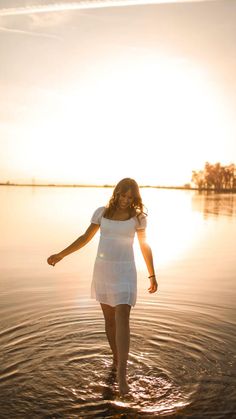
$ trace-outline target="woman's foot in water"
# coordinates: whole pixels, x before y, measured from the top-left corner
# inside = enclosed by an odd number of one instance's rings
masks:
[[[113,356],[112,370],[113,369],[115,369],[116,371],[118,364],[118,362],[117,357]]]
[[[118,369],[117,374],[117,379],[119,387],[119,392],[121,396],[122,396],[128,393],[129,391],[129,387],[127,382],[126,373],[123,371],[119,371]]]

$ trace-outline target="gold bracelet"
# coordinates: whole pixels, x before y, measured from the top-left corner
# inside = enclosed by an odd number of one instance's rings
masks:
[[[156,277],[155,273],[154,275],[152,275],[148,277],[149,279],[153,277]]]

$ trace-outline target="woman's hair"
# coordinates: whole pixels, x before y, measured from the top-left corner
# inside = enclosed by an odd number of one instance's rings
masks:
[[[106,207],[104,214],[104,216],[111,219],[113,215],[117,209],[120,195],[127,192],[129,190],[131,190],[133,200],[129,208],[129,214],[130,218],[136,215],[138,217],[142,214],[148,215],[144,211],[144,207],[137,182],[131,178],[124,178],[116,185],[114,189],[113,194]]]

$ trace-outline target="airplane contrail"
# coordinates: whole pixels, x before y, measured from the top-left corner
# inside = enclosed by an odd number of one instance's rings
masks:
[[[32,14],[39,13],[58,12],[78,10],[83,9],[93,9],[111,7],[121,7],[125,6],[146,5],[165,4],[176,3],[183,3],[204,2],[217,1],[215,0],[79,0],[76,2],[71,2],[51,3],[39,5],[33,5],[21,7],[13,7],[0,9],[0,16],[12,16]],[[222,1],[224,0],[217,0]]]
[[[1,26],[0,27],[0,32],[15,34],[26,35],[34,37],[43,37],[52,39],[61,40],[61,38],[57,36],[56,35],[39,32],[35,32],[29,31],[13,28],[9,28]]]

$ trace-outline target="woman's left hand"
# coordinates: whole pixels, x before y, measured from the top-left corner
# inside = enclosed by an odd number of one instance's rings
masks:
[[[149,293],[153,293],[157,291],[158,287],[158,284],[155,277],[151,277],[153,278],[150,278],[150,287],[148,289]]]

